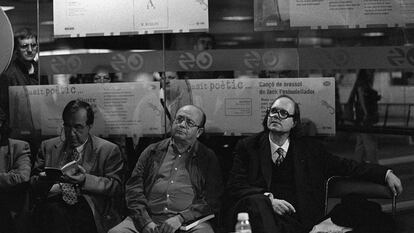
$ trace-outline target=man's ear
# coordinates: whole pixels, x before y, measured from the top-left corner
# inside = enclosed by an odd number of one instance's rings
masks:
[[[197,131],[197,138],[198,138],[203,134],[205,129],[203,128],[198,128]]]

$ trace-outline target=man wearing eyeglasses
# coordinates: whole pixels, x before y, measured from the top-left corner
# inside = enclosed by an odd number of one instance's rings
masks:
[[[111,233],[124,233],[128,232],[153,233],[174,233],[184,224],[216,212],[219,206],[219,197],[221,196],[222,184],[221,170],[214,152],[196,139],[203,133],[206,120],[204,112],[198,107],[191,105],[186,105],[179,109],[172,123],[172,136],[157,143],[152,144],[145,149],[141,155],[126,186],[126,196],[129,215],[124,221],[108,232]],[[192,232],[209,233],[214,232],[211,226],[207,221],[199,224],[191,230]]]
[[[14,40],[15,45],[14,48],[14,54],[11,62],[7,69],[1,74],[0,79],[0,107],[7,115],[9,118],[9,93],[8,88],[9,86],[28,85],[35,85],[39,84],[37,77],[37,64],[35,60],[37,54],[38,48],[36,35],[28,28],[23,28],[15,33]]]
[[[37,76],[38,72],[38,68],[36,60],[37,55],[38,51],[37,35],[28,28],[22,28],[15,33],[14,38],[15,47],[14,48],[14,54],[13,59],[7,70],[3,73],[4,77],[8,80],[10,86],[27,85],[38,85],[39,81]]]
[[[378,165],[358,163],[354,161],[341,158],[330,154],[317,141],[301,136],[299,131],[301,126],[299,105],[289,96],[283,95],[276,98],[263,121],[264,131],[255,135],[242,139],[235,148],[235,156],[227,187],[228,194],[235,203],[233,212],[248,212],[253,232],[276,232],[293,233],[308,232],[324,215],[325,180],[334,175],[350,176],[383,184],[387,184],[393,193],[397,195],[402,192],[402,186],[398,177],[393,174],[391,170]],[[229,222],[234,224],[234,218]]]
[[[38,42],[36,34],[30,28],[23,28],[15,32],[14,37],[14,52],[11,63],[5,71],[0,75],[0,107],[7,115],[11,128],[16,129],[13,133],[17,133],[21,131],[30,131],[30,135],[18,135],[24,140],[28,141],[33,151],[37,151],[40,141],[38,140],[40,137],[34,126],[33,120],[32,120],[30,100],[24,96],[19,96],[19,98],[14,98],[15,101],[13,106],[9,106],[9,87],[12,86],[35,85],[39,85],[37,56],[38,52]],[[13,119],[9,119],[9,113],[13,111],[13,109],[19,109],[19,114],[16,114]]]
[[[119,148],[115,144],[90,134],[91,129],[94,122],[94,113],[92,108],[88,103],[78,100],[73,100],[66,105],[62,113],[63,123],[62,135],[42,142],[41,147],[37,155],[31,180],[32,186],[36,194],[35,221],[36,231],[44,233],[90,233],[105,232],[121,220],[119,211],[122,207],[119,200],[122,199],[125,170],[124,160]],[[63,174],[56,175],[50,168],[59,169]],[[63,169],[68,164],[73,164],[69,168]]]

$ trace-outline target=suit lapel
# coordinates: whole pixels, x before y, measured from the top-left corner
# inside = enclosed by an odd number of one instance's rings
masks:
[[[260,143],[259,151],[257,153],[260,157],[261,165],[263,176],[266,182],[267,188],[270,188],[272,172],[272,167],[271,152],[270,145],[267,133],[263,133],[259,141]]]
[[[96,139],[94,136],[90,136],[90,137],[86,145],[85,146],[85,150],[82,156],[82,166],[87,170],[85,171],[90,172],[95,164],[96,161],[98,157],[97,152],[97,150],[96,150],[98,146],[95,144],[97,144]]]
[[[304,183],[306,179],[305,174],[305,165],[306,151],[304,151],[303,147],[297,145],[298,142],[294,140],[291,140],[291,144],[289,150],[290,153],[293,153],[294,169],[294,173],[296,188],[303,187]],[[296,189],[299,190],[301,189]]]
[[[50,158],[45,158],[49,160],[50,161],[45,161],[45,166],[58,167],[60,167],[60,161],[65,158],[64,153],[65,153],[64,148],[63,148],[65,144],[63,142],[59,141],[52,147],[51,156],[48,157]]]
[[[297,204],[297,208],[298,214],[302,217],[306,207],[309,206],[309,203],[306,203],[309,198],[305,196],[310,194],[305,190],[308,190],[309,181],[310,177],[308,177],[308,173],[306,171],[306,163],[307,153],[306,149],[302,146],[298,140],[291,140],[291,144],[289,150],[291,150],[290,153],[294,153],[294,177],[295,183]]]

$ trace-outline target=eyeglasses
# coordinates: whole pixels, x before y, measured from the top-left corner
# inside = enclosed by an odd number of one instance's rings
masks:
[[[185,122],[185,125],[188,127],[186,128],[191,128],[195,127],[199,128],[200,126],[198,125],[192,120],[184,116],[179,115],[179,116],[176,117],[174,121],[175,123],[180,124],[183,122]]]
[[[290,117],[294,117],[294,114],[289,114],[289,112],[283,109],[275,108],[276,107],[272,108],[271,108],[269,112],[269,116],[271,117],[275,117],[277,115],[278,118],[282,119],[286,119]]]
[[[108,75],[101,75],[97,74],[95,75],[94,76],[94,82],[110,82],[110,76]]]
[[[27,43],[29,44],[24,44],[20,45],[21,50],[22,49],[26,49],[25,50],[29,48],[29,46],[33,49],[37,48],[38,44],[36,43]]]
[[[83,125],[79,124],[73,125],[75,126],[68,124],[65,123],[63,124],[65,131],[70,132],[70,130],[73,130],[78,133],[82,132],[87,126],[88,125]]]

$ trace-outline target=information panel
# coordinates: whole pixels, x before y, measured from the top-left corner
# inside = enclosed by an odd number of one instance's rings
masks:
[[[18,86],[10,87],[11,125],[15,133],[23,135],[28,134],[34,130],[41,130],[42,135],[60,135],[62,128],[62,114],[64,106],[70,101],[76,99],[82,100],[91,104],[95,113],[95,121],[91,132],[97,135],[128,135],[133,136],[147,134],[163,134],[162,120],[164,114],[159,99],[159,92],[160,88],[158,82],[137,82],[133,83],[87,84],[62,86],[52,85],[30,86]]]
[[[411,0],[294,0],[290,1],[286,0],[255,0],[255,30],[261,30],[284,29],[287,27],[306,27],[327,29],[328,28],[351,28],[408,26],[414,24],[414,5]]]
[[[183,32],[204,31],[208,31],[208,0],[53,0],[54,32],[55,37],[71,37],[125,35],[132,34],[143,34],[160,33]]]
[[[245,79],[241,80],[235,79],[189,80],[193,97],[194,103],[202,107],[205,111],[207,117],[206,132],[217,133],[233,134],[254,133],[262,130],[262,122],[267,108],[270,107],[274,99],[280,95],[289,95],[299,103],[305,130],[309,135],[329,135],[335,133],[335,108],[334,93],[335,85],[334,78],[290,78],[286,79]]]

